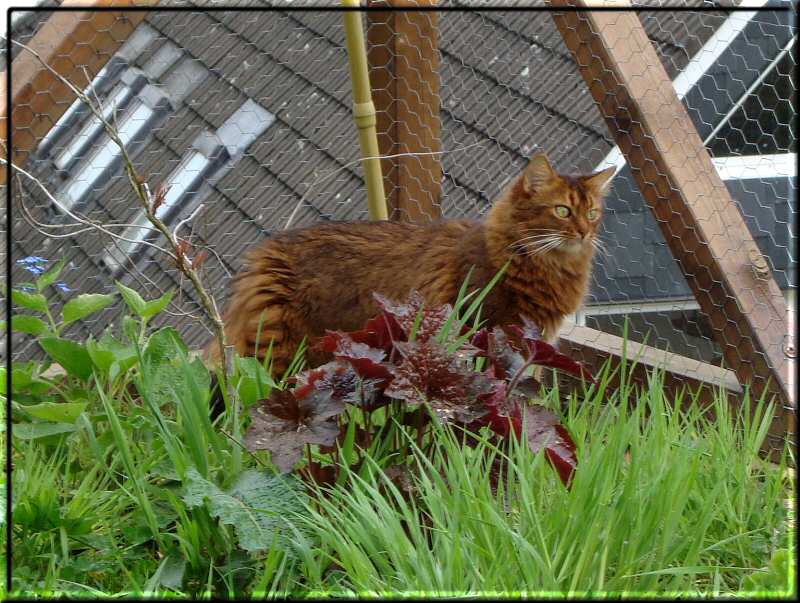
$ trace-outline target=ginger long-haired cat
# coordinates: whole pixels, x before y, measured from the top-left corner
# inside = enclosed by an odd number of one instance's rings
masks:
[[[245,269],[237,276],[233,293],[224,316],[227,339],[241,355],[253,355],[261,321],[258,355],[263,357],[272,339],[273,370],[277,376],[283,373],[304,336],[311,340],[329,330],[356,330],[378,311],[372,292],[403,301],[414,288],[420,291],[428,304],[453,303],[470,267],[474,267],[469,283],[480,289],[510,260],[507,272],[486,298],[481,315],[491,325],[519,322],[521,313],[537,323],[547,339],[554,340],[563,318],[578,309],[586,294],[597,237],[603,191],[615,171],[611,168],[588,176],[557,175],[544,154],[536,154],[520,176],[498,198],[483,220],[445,220],[425,225],[384,222],[331,223],[280,232],[247,254]],[[327,359],[312,350],[308,358],[312,365]],[[212,358],[217,346],[209,346]]]

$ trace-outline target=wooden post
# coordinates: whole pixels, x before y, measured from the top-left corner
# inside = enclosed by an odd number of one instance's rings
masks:
[[[789,391],[787,351],[784,347],[788,331],[785,301],[737,208],[716,170],[635,12],[580,12],[568,10],[552,14],[556,23],[633,174],[699,304],[712,325],[728,366],[735,372],[741,384],[750,383],[755,396],[775,394],[787,429],[794,430],[794,393]],[[553,7],[590,7],[590,0],[548,0]],[[615,6],[631,6],[625,1],[616,0]]]
[[[438,12],[397,11],[368,11],[368,57],[373,101],[376,105],[378,140],[381,155],[422,152],[428,153],[441,151],[441,132],[439,86],[439,61],[437,37]],[[440,155],[415,155],[382,160],[385,192],[391,219],[424,223],[441,217],[440,202],[442,173]],[[368,0],[368,6],[404,7],[435,6],[438,0]]]
[[[92,79],[120,47],[137,26],[147,16],[147,11],[110,11],[83,11],[55,12],[27,44],[61,75],[82,89],[87,85],[87,76]],[[73,92],[28,51],[21,50],[11,65],[11,91],[13,118],[13,139],[12,162],[22,167],[29,155],[76,98]],[[64,0],[60,6],[100,7],[105,6],[125,7],[157,4],[158,0]],[[5,142],[0,150],[3,160],[7,158],[8,109],[5,92],[0,99],[0,139]],[[6,170],[0,170],[0,186],[6,185]]]

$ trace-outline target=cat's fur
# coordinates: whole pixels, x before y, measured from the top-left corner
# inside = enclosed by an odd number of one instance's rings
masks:
[[[507,272],[485,301],[481,315],[490,325],[518,322],[521,313],[542,327],[546,339],[554,340],[563,318],[580,307],[587,290],[599,221],[586,218],[590,208],[595,207],[599,219],[603,189],[613,174],[613,168],[590,176],[568,176],[556,174],[544,154],[536,154],[525,170],[499,197],[483,220],[446,220],[427,225],[381,222],[332,223],[280,232],[247,254],[245,269],[238,276],[224,318],[227,339],[241,355],[253,355],[259,322],[263,320],[258,344],[261,357],[273,338],[273,371],[279,375],[285,370],[304,335],[311,340],[329,330],[356,330],[378,311],[371,292],[404,301],[413,288],[420,291],[429,305],[452,303],[470,268],[474,267],[469,284],[481,289],[511,259]],[[307,358],[313,366],[327,358],[311,350]],[[569,218],[558,217],[555,205],[570,207]]]

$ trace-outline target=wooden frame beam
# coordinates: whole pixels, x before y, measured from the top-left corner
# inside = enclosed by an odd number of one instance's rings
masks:
[[[733,371],[722,368],[650,346],[632,341],[591,328],[568,322],[563,325],[559,333],[558,346],[561,352],[581,360],[593,372],[598,373],[606,362],[611,362],[611,370],[616,370],[625,358],[627,363],[626,382],[646,386],[654,371],[663,371],[663,388],[671,402],[683,393],[684,400],[697,396],[697,402],[706,407],[712,406],[720,389],[724,391],[728,401],[733,407],[740,407],[744,397],[744,391]],[[776,417],[770,426],[767,439],[761,447],[764,454],[780,454],[787,433],[796,433],[796,416],[792,413],[782,413],[776,408]],[[618,370],[616,374],[608,383],[613,390],[622,385]],[[559,386],[567,395],[575,384],[574,380],[566,380]]]
[[[122,8],[133,6],[149,6],[157,4],[158,0],[64,0],[60,6],[86,7],[86,11],[55,12],[26,45],[37,52],[48,65],[79,88],[85,88],[87,76],[91,81],[147,15],[147,11],[91,11],[90,8],[110,6]],[[76,98],[72,91],[51,72],[32,54],[22,50],[11,64],[11,87],[13,131],[13,147],[11,157],[14,164],[22,166],[31,152],[64,113]],[[5,160],[8,156],[8,111],[5,92],[0,99],[0,137],[4,142],[0,151]],[[6,170],[0,170],[0,186],[6,185]]]
[[[699,304],[711,322],[725,358],[741,383],[750,383],[756,397],[762,394],[776,395],[780,410],[794,414],[794,394],[788,387],[787,311],[785,301],[733,200],[726,189],[639,20],[635,11],[611,12],[565,10],[551,14],[616,141],[625,156],[644,197],[652,211]],[[548,0],[551,7],[591,7],[591,0]],[[615,0],[614,7],[631,6],[626,0]]]
[[[439,87],[438,12],[409,11],[397,12],[388,10],[367,12],[368,58],[373,101],[376,107],[378,142],[381,155],[397,155],[402,153],[437,152],[441,150],[441,132]],[[381,160],[385,190],[390,219],[414,222],[426,222],[440,218],[441,164],[439,155],[416,155]],[[368,0],[369,7],[435,7],[438,0]]]

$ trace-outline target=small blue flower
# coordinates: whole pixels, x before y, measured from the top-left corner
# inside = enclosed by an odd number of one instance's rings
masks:
[[[17,285],[17,289],[18,288],[24,291],[36,291],[36,289],[33,285],[25,283]]]
[[[46,269],[45,265],[48,261],[47,259],[36,256],[29,256],[16,261],[16,263],[22,266],[26,270],[38,276],[44,273]]]
[[[46,263],[50,260],[37,256],[29,256],[24,258],[16,261],[17,263],[24,264],[35,264]]]
[[[58,282],[56,286],[61,290],[64,292],[70,292],[73,290],[64,283],[62,282]]]

